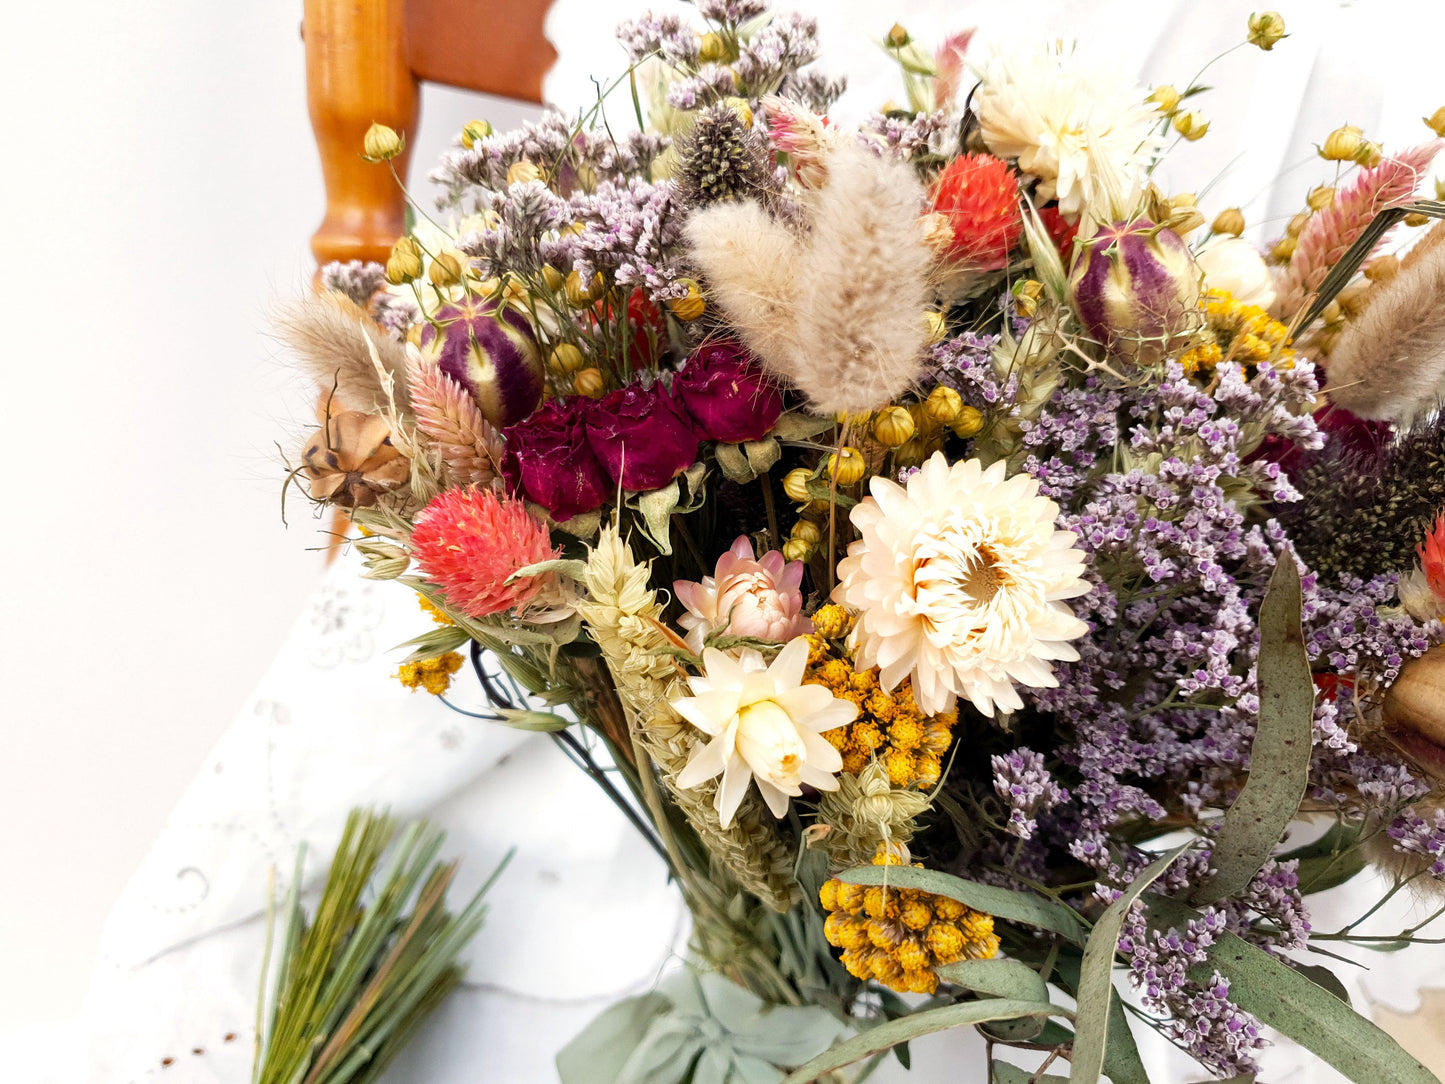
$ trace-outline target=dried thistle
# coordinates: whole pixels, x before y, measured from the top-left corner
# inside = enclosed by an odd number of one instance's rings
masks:
[[[495,481],[503,450],[500,434],[487,422],[471,396],[434,363],[424,358],[417,349],[407,350],[407,370],[412,410],[419,430],[433,441],[448,474],[456,485],[491,486]]]
[[[371,412],[387,407],[389,397],[378,368],[394,380],[393,394],[400,405],[407,402],[406,352],[403,343],[375,322],[365,311],[339,292],[327,291],[287,303],[275,321],[283,339],[292,348],[302,368],[321,388],[334,391],[334,398],[344,409]],[[378,361],[373,362],[373,348]]]
[[[1311,216],[1302,231],[1278,286],[1278,297],[1271,312],[1287,325],[1299,314],[1330,271],[1379,212],[1410,199],[1443,143],[1435,141],[1403,152],[1361,172],[1350,185],[1338,193],[1332,205]]]
[[[731,105],[719,103],[698,112],[693,129],[681,142],[678,149],[680,162],[676,177],[678,203],[683,206],[700,207],[726,201],[755,200],[771,205],[780,191],[765,141]]]
[[[1331,401],[1364,418],[1408,423],[1420,414],[1433,408],[1445,392],[1445,222],[1434,227],[1400,263],[1397,272],[1363,294],[1363,310],[1343,327],[1330,352],[1329,391]]]

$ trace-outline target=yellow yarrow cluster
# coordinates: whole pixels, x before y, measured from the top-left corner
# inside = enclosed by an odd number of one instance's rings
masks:
[[[826,686],[836,697],[857,704],[859,716],[851,723],[822,734],[841,753],[844,773],[859,774],[877,757],[893,786],[929,788],[938,783],[957,717],[955,710],[930,717],[918,709],[908,679],[891,693],[881,687],[876,670],[858,671],[835,643],[848,634],[852,619],[843,607],[830,604],[819,609],[813,616],[815,632],[809,636],[810,656],[805,681]]]
[[[455,652],[449,652],[441,656],[402,664],[395,676],[401,683],[414,691],[421,688],[434,695],[440,695],[449,689],[452,677],[463,665],[463,657]]]
[[[830,944],[843,950],[841,960],[849,973],[863,980],[873,979],[898,992],[933,994],[939,985],[935,968],[963,959],[989,959],[997,954],[999,942],[991,915],[973,910],[955,900],[919,890],[851,885],[832,878],[821,886],[820,902],[828,914],[823,931]],[[899,865],[903,859],[880,849],[874,865]]]
[[[420,608],[424,613],[428,614],[437,625],[446,626],[451,626],[455,624],[452,618],[428,598],[422,595],[417,595]]]
[[[1205,295],[1206,332],[1211,338],[1180,357],[1186,373],[1209,372],[1226,359],[1248,365],[1271,360],[1276,367],[1289,368],[1296,353],[1289,345],[1289,329],[1260,307],[1239,302],[1227,291],[1210,290]]]

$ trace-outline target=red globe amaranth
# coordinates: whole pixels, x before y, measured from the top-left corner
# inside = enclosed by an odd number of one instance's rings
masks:
[[[1070,222],[1060,211],[1056,203],[1052,203],[1038,209],[1038,213],[1048,235],[1055,245],[1065,268],[1069,267],[1075,240],[1079,227],[1077,221]]]
[[[933,210],[949,218],[953,236],[949,251],[950,258],[973,269],[992,270],[1007,266],[1009,255],[1022,234],[1023,226],[1016,175],[1006,162],[988,154],[968,154],[956,158],[947,165],[933,185]]]
[[[614,493],[614,486],[587,439],[586,417],[594,402],[579,395],[547,401],[526,420],[504,430],[506,448],[501,467],[509,492],[545,507],[555,520],[563,521],[600,507]]]
[[[696,423],[698,431],[708,440],[735,443],[760,439],[772,429],[782,411],[782,394],[742,346],[729,341],[701,347],[691,355],[673,382],[673,391]]]
[[[689,418],[660,384],[654,383],[649,389],[636,383],[610,393],[594,404],[587,414],[586,431],[592,450],[614,484],[619,482],[624,490],[642,492],[660,488],[694,463],[697,457],[698,438]]]

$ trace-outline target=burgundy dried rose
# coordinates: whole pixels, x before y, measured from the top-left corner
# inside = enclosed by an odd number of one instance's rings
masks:
[[[586,420],[587,434],[593,451],[614,483],[620,481],[622,489],[637,492],[660,488],[694,463],[697,457],[698,437],[688,416],[659,383],[647,388],[634,384],[609,394],[595,403]]]
[[[721,343],[700,348],[692,354],[673,382],[674,393],[695,421],[698,430],[706,439],[730,443],[758,440],[770,431],[782,411],[782,394],[743,347],[732,343]]]
[[[614,493],[614,486],[588,442],[585,419],[594,402],[579,395],[546,402],[525,420],[504,430],[506,446],[501,469],[510,492],[545,507],[555,520],[562,521],[598,508]]]

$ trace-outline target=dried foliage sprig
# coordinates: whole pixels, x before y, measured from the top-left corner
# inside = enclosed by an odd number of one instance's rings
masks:
[[[276,324],[286,344],[293,350],[303,369],[325,392],[333,389],[338,407],[370,413],[388,406],[388,395],[378,373],[377,362],[394,380],[392,395],[403,411],[407,402],[407,360],[404,344],[343,295],[330,290],[285,303],[278,314]],[[373,346],[378,362],[372,361]]]
[[[314,914],[308,919],[299,900],[305,848],[301,849],[280,919],[283,940],[275,964],[268,957],[276,917],[273,911],[258,1003],[257,1045],[251,1084],[373,1084],[419,1024],[459,981],[458,955],[483,924],[483,897],[510,858],[509,854],[470,901],[455,916],[445,909],[445,897],[457,864],[435,862],[444,835],[436,828],[420,821],[398,832],[394,820],[383,814],[354,809],[348,818]],[[393,856],[378,876],[377,869],[394,840]]]
[[[1311,217],[1300,235],[1298,244],[1280,281],[1273,313],[1287,324],[1302,311],[1329,272],[1381,211],[1409,200],[1443,143],[1435,141],[1405,151],[1361,172],[1332,204]]]
[[[1329,367],[1331,401],[1362,417],[1408,424],[1416,416],[1435,407],[1445,390],[1445,223],[1437,225],[1405,257],[1397,274],[1368,292],[1366,308],[1347,324],[1332,348]]]

